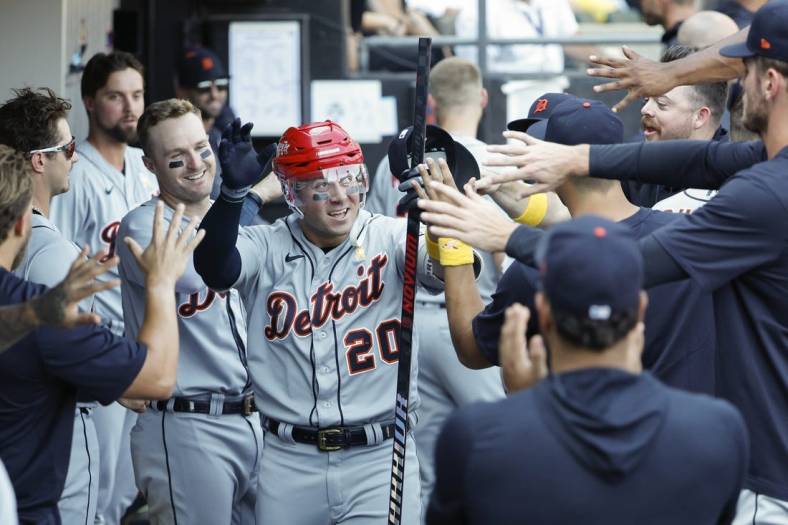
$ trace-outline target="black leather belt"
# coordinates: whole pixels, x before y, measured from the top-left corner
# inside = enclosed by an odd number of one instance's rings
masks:
[[[293,440],[299,443],[316,445],[320,451],[334,451],[355,446],[364,446],[368,444],[366,432],[363,426],[345,427],[330,427],[321,429],[293,426],[292,431]],[[391,439],[394,434],[394,423],[376,426],[382,430],[383,440]],[[277,434],[281,423],[268,417],[264,426],[271,432]]]
[[[207,414],[211,414],[211,402],[203,400],[194,400],[186,398],[174,398],[172,410],[176,412]],[[247,417],[258,411],[253,395],[249,395],[240,401],[224,402],[222,405],[221,415],[238,414],[242,414]],[[163,411],[167,409],[167,405],[169,401],[156,401],[154,405],[158,410]]]

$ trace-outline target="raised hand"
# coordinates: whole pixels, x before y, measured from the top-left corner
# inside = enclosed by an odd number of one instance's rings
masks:
[[[506,131],[502,134],[508,139],[514,139],[513,143],[488,146],[487,151],[499,155],[489,155],[484,165],[491,166],[511,166],[516,169],[500,173],[492,173],[476,182],[476,190],[485,191],[497,184],[520,180],[533,183],[529,186],[524,186],[519,199],[538,193],[553,191],[564,183],[572,175],[587,175],[589,145],[568,146],[536,139],[525,133],[513,131]]]
[[[227,189],[234,191],[243,190],[244,195],[248,189],[259,181],[263,175],[263,169],[269,159],[270,153],[268,149],[259,156],[252,145],[251,134],[253,123],[241,124],[241,119],[237,118],[224,129],[219,149],[219,158],[222,169],[222,185]]]
[[[611,109],[616,113],[634,101],[640,98],[662,95],[678,85],[675,77],[671,73],[671,66],[667,63],[660,63],[643,57],[627,46],[622,47],[625,58],[612,58],[593,56],[589,58],[591,63],[602,67],[589,68],[587,72],[589,76],[614,79],[614,81],[594,86],[594,91],[598,93],[619,90],[627,90],[627,95]]]
[[[156,207],[151,242],[144,251],[134,239],[127,236],[124,240],[142,270],[146,275],[148,283],[174,285],[175,281],[183,274],[192,253],[202,240],[205,233],[203,229],[194,234],[200,220],[193,217],[187,227],[180,231],[184,208],[184,204],[178,204],[167,231],[163,233],[163,203],[159,202]]]
[[[540,335],[534,335],[526,346],[526,329],[530,315],[530,311],[519,303],[515,303],[506,310],[504,323],[502,327],[499,342],[499,358],[503,382],[507,392],[512,393],[532,387],[548,375],[547,358],[544,343]]]
[[[430,187],[436,198],[420,198],[417,205],[422,209],[421,220],[428,225],[429,234],[434,238],[449,237],[457,239],[473,247],[490,252],[504,251],[507,242],[512,232],[518,226],[512,220],[502,215],[496,205],[477,194],[470,182],[464,186],[464,195],[455,188],[440,182],[432,181]]]

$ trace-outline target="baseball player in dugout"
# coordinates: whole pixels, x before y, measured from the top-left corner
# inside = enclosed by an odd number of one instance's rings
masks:
[[[662,141],[679,139],[729,141],[728,131],[721,125],[727,94],[727,83],[722,81],[678,86],[661,95],[646,98],[641,109],[641,125],[645,141]],[[628,181],[622,185],[629,200],[637,205],[667,211],[690,213],[712,198],[716,192],[712,190],[681,187],[672,187]],[[693,49],[685,46],[677,45],[666,50],[660,59],[663,63],[680,59],[692,53]]]
[[[131,252],[146,274],[147,311],[136,341],[115,335],[105,327],[94,324],[67,329],[44,327],[37,329],[0,355],[0,458],[7,469],[15,490],[20,523],[61,524],[60,500],[64,497],[67,477],[72,475],[69,462],[78,396],[108,405],[121,396],[137,399],[167,399],[171,394],[175,380],[179,348],[175,309],[174,283],[184,270],[189,256],[203,235],[180,235],[173,227],[165,232],[159,213],[154,223],[153,240],[145,250],[132,242]],[[32,222],[33,178],[42,176],[31,168],[42,160],[31,161],[30,157],[64,155],[64,150],[21,153],[0,145],[0,209],[4,210],[0,248],[0,304],[5,305],[28,300],[46,292],[47,287],[22,280],[9,272],[24,260],[25,248],[31,237]],[[84,249],[71,267],[69,275],[80,273],[92,278],[118,263],[116,258],[105,259],[106,251],[86,260]],[[70,523],[85,523],[88,504],[85,500],[80,516],[73,507],[63,514],[62,519],[78,519]],[[105,289],[118,283],[110,281],[91,288]],[[175,215],[181,217],[182,208]]]
[[[151,522],[161,524],[190,523],[254,523],[258,471],[263,443],[247,360],[246,313],[235,288],[222,293],[211,291],[195,271],[190,260],[186,271],[176,284],[176,304],[181,352],[173,398],[152,403],[139,417],[131,435],[131,448],[137,486],[146,498]],[[164,224],[171,223],[176,205],[185,205],[185,216],[180,226],[188,227],[187,217],[202,218],[208,210],[216,160],[201,122],[200,111],[186,100],[170,99],[148,105],[139,122],[138,131],[146,165],[158,178],[160,194],[123,217],[119,231],[121,238],[130,237],[145,246],[149,241],[157,203],[164,202]],[[125,246],[119,247],[124,315],[127,335],[134,336],[139,332],[146,311],[144,274]]]
[[[48,89],[36,91],[26,88],[15,92],[16,96],[0,107],[0,143],[9,145],[19,151],[28,152],[33,190],[33,205],[32,228],[24,259],[14,272],[20,278],[51,287],[60,282],[67,274],[71,265],[80,255],[80,249],[72,242],[66,239],[48,219],[51,197],[69,190],[69,173],[79,158],[67,119],[71,104]],[[82,399],[77,402],[66,483],[58,504],[61,519],[67,523],[91,523],[95,520],[98,486],[98,465],[99,449],[92,412],[96,402]],[[89,297],[80,307],[88,312],[93,311],[93,300]]]
[[[128,146],[137,140],[137,121],[144,109],[143,66],[129,53],[115,52],[110,54],[99,53],[91,58],[86,65],[81,81],[82,100],[89,117],[89,130],[87,139],[77,143],[76,150],[81,160],[71,171],[69,191],[53,199],[50,210],[50,219],[60,230],[65,237],[81,246],[88,245],[93,253],[104,249],[110,258],[116,254],[117,233],[122,217],[132,209],[149,199],[158,189],[155,177],[143,165],[141,149]],[[99,441],[100,467],[97,518],[98,523],[117,523],[136,495],[129,445],[129,434],[137,415],[117,403],[104,407],[98,407],[93,414]],[[95,296],[95,310],[114,334],[123,335],[124,329],[120,288],[115,288]],[[101,278],[118,279],[117,267]]]
[[[287,129],[278,144],[273,165],[293,213],[269,226],[238,227],[241,202],[249,187],[259,179],[266,155],[257,156],[251,144],[249,125],[236,120],[223,138],[220,153],[224,176],[221,194],[202,221],[208,244],[194,255],[195,268],[208,286],[217,291],[237,288],[246,307],[249,333],[249,367],[264,430],[264,452],[258,480],[257,519],[259,523],[382,523],[387,519],[390,488],[393,422],[403,281],[405,221],[373,214],[363,209],[368,187],[368,175],[361,149],[336,122],[326,121]],[[402,523],[419,524],[421,515],[419,468],[412,437],[408,432]],[[442,261],[429,257],[423,242],[417,257],[417,281],[428,290],[441,291]],[[474,253],[468,248],[447,254],[446,264],[473,265]],[[416,412],[419,405],[416,380],[411,382],[410,405]],[[412,373],[415,379],[417,361],[414,357]]]

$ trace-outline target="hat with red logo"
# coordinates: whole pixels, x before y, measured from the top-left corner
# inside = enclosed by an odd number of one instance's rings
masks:
[[[751,24],[746,42],[723,47],[719,52],[723,56],[737,58],[744,58],[758,56],[788,62],[788,1],[782,0],[772,0],[759,9],[755,14]]]
[[[551,305],[554,315],[566,314],[593,322],[607,322],[623,316],[628,317],[638,309],[643,281],[643,260],[636,241],[630,228],[594,215],[587,215],[556,225],[546,233],[537,249],[536,258],[541,273],[541,288]]]
[[[177,66],[178,81],[182,86],[194,88],[195,87],[202,87],[203,83],[221,79],[226,80],[228,75],[221,60],[214,52],[206,48],[196,46],[185,49]]]
[[[543,124],[536,128],[532,128],[533,125],[547,119],[558,106],[563,102],[576,97],[572,95],[564,93],[545,93],[533,102],[529,110],[527,118],[519,119],[512,121],[507,124],[507,129],[514,131],[527,132],[536,138],[542,139],[544,132]]]

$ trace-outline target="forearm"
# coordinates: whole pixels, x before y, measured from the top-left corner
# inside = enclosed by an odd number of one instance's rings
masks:
[[[513,182],[503,183],[496,191],[489,194],[496,204],[503,209],[510,218],[515,219],[521,216],[527,207],[530,197],[520,198],[521,190],[528,186],[519,180]]]
[[[35,310],[35,302],[42,300],[39,298],[24,303],[8,306],[0,307],[0,354],[12,346],[34,329],[41,324]]]
[[[194,265],[196,270],[210,288],[218,290],[225,290],[231,287],[237,280],[241,270],[241,258],[236,246],[239,224],[242,208],[242,202],[230,202],[220,196],[211,207],[201,223],[200,228],[205,230],[206,234],[202,242],[194,252]]]
[[[483,355],[476,344],[471,322],[485,308],[475,281],[473,265],[463,265],[444,268],[446,307],[452,341],[459,360],[464,366],[474,369],[488,368],[492,365]]]
[[[661,142],[606,145],[591,145],[588,157],[588,174],[593,177],[622,180],[633,180],[682,188],[717,189],[729,178],[739,171],[766,159],[765,149],[760,141],[740,143],[722,143],[715,141],[694,141],[678,140]]]
[[[137,337],[138,342],[145,344],[148,350],[144,365],[132,384],[124,393],[123,397],[135,399],[166,399],[170,397],[176,381],[179,347],[179,339],[175,300],[174,283],[152,276],[146,279],[146,295],[145,316]]]
[[[744,73],[743,60],[724,57],[719,54],[719,50],[725,46],[745,41],[749,31],[748,27],[703,50],[691,54],[683,59],[673,62],[667,63],[671,69],[676,86],[689,85],[719,81],[725,81],[741,77]]]

